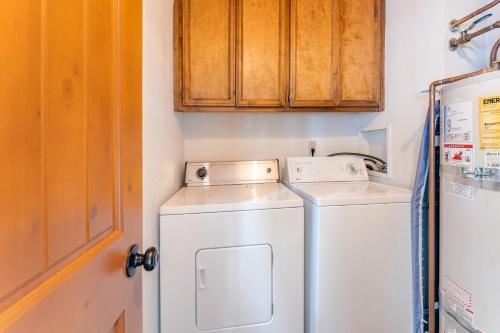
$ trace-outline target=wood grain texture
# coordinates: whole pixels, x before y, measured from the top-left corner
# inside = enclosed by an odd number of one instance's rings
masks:
[[[0,249],[10,254],[13,263],[0,270],[0,332],[78,333],[95,332],[139,332],[142,326],[141,293],[141,272],[133,279],[127,279],[124,270],[125,258],[132,243],[142,244],[141,86],[142,72],[142,2],[134,0],[41,0],[38,5],[26,0],[13,0],[3,7],[0,16],[5,26],[0,35],[1,55],[0,102],[6,112],[0,113],[0,148],[9,156],[0,165],[0,171],[8,176],[0,185],[0,209],[3,215],[0,225]]]
[[[179,112],[183,110],[184,104],[183,92],[184,86],[183,82],[184,68],[184,59],[183,31],[183,5],[182,7],[183,0],[174,0],[173,11],[173,53],[174,62],[173,66],[174,80],[174,109]]]
[[[46,110],[45,114],[46,166],[46,182],[51,185],[46,187],[48,252],[48,262],[50,267],[73,251],[85,244],[87,240],[87,216],[86,212],[87,180],[86,176],[87,150],[85,125],[84,94],[84,0],[60,1],[47,1],[46,23],[47,35],[44,68],[45,74]]]
[[[194,46],[186,48],[189,31],[195,25],[185,23],[191,19],[191,10],[185,8],[194,0],[176,0],[174,4],[175,110],[190,112],[363,112],[383,111],[384,107],[384,60],[385,0],[288,0],[281,3],[279,18],[282,42],[278,45],[277,0],[237,0],[235,5],[237,30],[236,37],[236,105],[230,100],[193,99],[189,96],[191,87],[190,77],[185,75],[191,65]],[[212,27],[215,16],[219,17],[219,25],[227,21],[227,16],[215,15],[209,0],[202,5],[208,8],[196,7],[200,11],[205,10],[207,17],[197,16],[203,28]],[[212,75],[202,89],[211,90],[210,85],[215,82],[223,82],[217,85],[219,93],[225,91],[232,76],[227,81]],[[196,58],[202,63],[210,63],[201,45]],[[208,50],[219,49],[221,44],[208,45]],[[209,72],[202,69],[200,77],[206,77]],[[219,64],[226,64],[226,57]],[[233,44],[229,39],[229,51]],[[281,60],[276,61],[278,52]],[[229,60],[231,69],[234,64]],[[215,12],[221,12],[216,6]],[[282,65],[288,68],[282,71]]]
[[[346,105],[353,104],[368,104],[379,105],[381,101],[382,85],[380,81],[383,74],[383,15],[383,2],[378,0],[341,0],[341,25],[342,29],[341,38],[341,78],[342,104]]]
[[[41,16],[40,3],[35,4],[30,0],[4,2],[0,11],[0,17],[3,27],[0,37],[0,100],[2,107],[0,114],[0,149],[2,153],[0,191],[0,252],[7,254],[18,254],[23,257],[0,268],[0,304],[14,291],[40,274],[45,270],[45,255],[43,205],[43,188],[41,174],[43,168],[42,155],[42,144],[41,83],[39,79],[41,75],[41,62],[32,60],[41,58],[40,32]]]
[[[111,329],[110,333],[125,333],[125,314],[123,311],[120,316],[113,326],[112,331]]]
[[[287,74],[288,14],[288,0],[238,0],[237,5],[238,12],[237,19],[237,60],[238,67],[237,74],[237,106],[285,106],[287,90]]]
[[[116,100],[118,87],[115,58],[116,42],[115,30],[116,19],[114,14],[116,9],[112,0],[87,0],[87,16],[92,18],[92,24],[89,24],[86,33],[86,81],[85,92],[87,116],[88,174],[88,224],[89,239],[93,239],[104,232],[111,233],[114,223],[114,197],[115,170],[116,166],[115,159],[116,110],[118,105]]]
[[[183,106],[181,110],[184,112],[213,113],[239,112],[258,113],[281,112],[292,112],[303,113],[316,112],[320,113],[331,112],[344,112],[348,113],[353,112],[375,112],[379,111],[379,106],[362,105],[364,106],[336,106],[320,107],[316,106],[310,107],[291,107],[287,106],[282,108],[278,107],[256,107],[252,106],[238,107],[224,107],[202,106]]]
[[[339,28],[338,19],[338,0],[292,0],[291,21],[291,58],[290,62],[291,106],[332,106],[336,104],[336,93],[338,89],[338,54],[339,50],[338,39]]]
[[[183,96],[184,105],[235,105],[235,0],[183,0],[183,7]]]

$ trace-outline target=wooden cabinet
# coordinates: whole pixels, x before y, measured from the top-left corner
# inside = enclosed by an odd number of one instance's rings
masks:
[[[339,48],[338,41],[340,24],[338,17],[338,0],[291,0],[291,35],[290,80],[290,107],[325,107],[338,105],[339,96],[339,81],[338,77],[339,63]]]
[[[384,49],[385,2],[381,0],[340,0],[340,39],[339,43],[340,63],[340,105],[348,107],[368,107],[383,108]]]
[[[176,0],[175,5],[175,59],[176,81],[175,103],[177,111],[373,111],[381,111],[383,107],[384,38],[385,0]]]
[[[235,0],[182,0],[182,65],[181,69],[182,77],[182,98],[184,106],[235,106],[235,100],[235,4]]]
[[[238,9],[237,24],[238,28],[237,39],[237,106],[255,106],[286,107],[287,87],[286,83],[287,75],[287,46],[288,0],[238,0]]]

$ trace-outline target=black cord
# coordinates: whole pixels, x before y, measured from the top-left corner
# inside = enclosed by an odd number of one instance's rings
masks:
[[[383,160],[374,156],[368,155],[367,154],[355,153],[342,152],[340,153],[336,153],[328,155],[328,157],[341,156],[357,156],[362,157],[366,159],[371,160],[374,162],[378,162],[386,166],[387,163]]]

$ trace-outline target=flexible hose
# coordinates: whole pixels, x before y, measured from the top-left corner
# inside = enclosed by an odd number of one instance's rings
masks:
[[[383,160],[374,156],[365,154],[357,153],[346,152],[343,152],[339,153],[329,154],[328,157],[343,156],[357,156],[366,158],[371,159],[378,162],[382,164],[386,164],[387,163]]]
[[[372,162],[377,168],[379,172],[387,172],[387,163],[383,160],[374,156],[365,154],[358,153],[354,153],[342,152],[343,153],[339,153],[329,154],[328,157],[343,156],[357,156],[361,157],[366,161]],[[366,166],[371,170],[373,170],[373,166]]]
[[[491,51],[490,58],[490,67],[495,68],[493,67],[498,68],[498,54],[500,46],[500,39],[498,39],[494,45]]]

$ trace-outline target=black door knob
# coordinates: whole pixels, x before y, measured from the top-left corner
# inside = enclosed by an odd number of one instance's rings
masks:
[[[158,251],[155,247],[151,247],[143,254],[139,252],[139,245],[135,244],[130,248],[127,258],[126,263],[126,272],[128,277],[132,277],[135,275],[137,267],[143,266],[146,271],[151,271],[155,269],[158,264],[159,260],[159,255]]]

